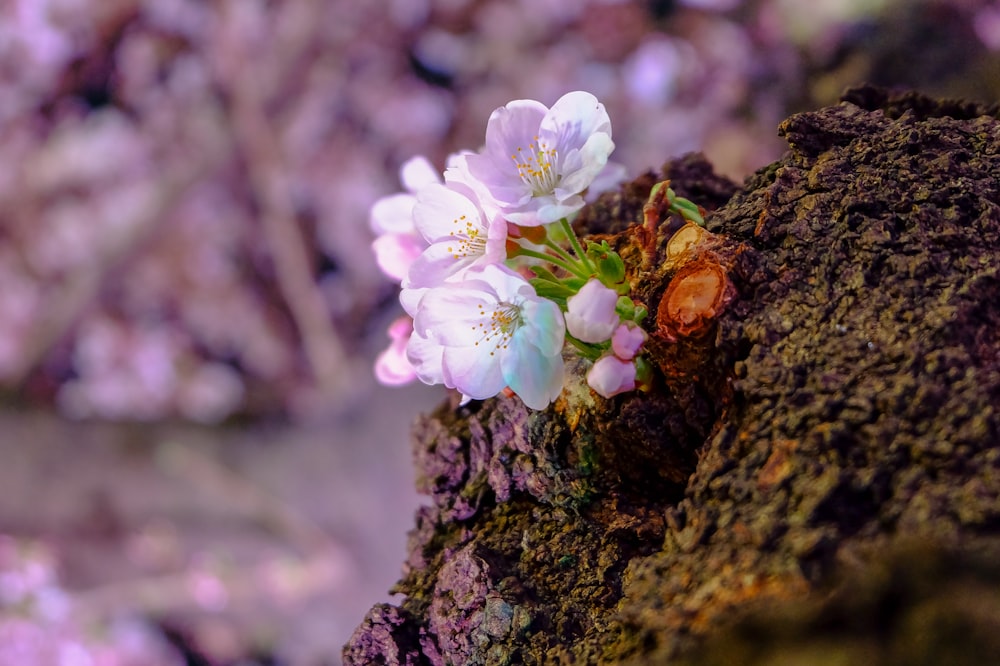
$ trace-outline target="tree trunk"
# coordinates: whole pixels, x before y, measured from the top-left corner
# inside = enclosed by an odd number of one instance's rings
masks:
[[[704,638],[746,610],[784,603],[815,620],[814,597],[850,571],[886,570],[884,552],[898,553],[888,562],[921,561],[925,552],[961,553],[991,547],[1000,530],[1000,128],[998,108],[862,89],[850,91],[840,105],[790,117],[779,129],[791,147],[785,158],[755,173],[741,190],[694,155],[663,167],[676,192],[708,208],[707,232],[661,216],[648,194],[659,176],[647,174],[587,208],[575,222],[580,230],[607,239],[626,259],[634,299],[647,304],[647,352],[657,372],[652,390],[604,400],[588,391],[581,367],[573,368],[562,398],[546,411],[529,411],[516,399],[502,397],[461,407],[446,404],[416,424],[414,438],[420,489],[432,500],[416,517],[398,605],[373,607],[344,650],[347,664],[666,663],[680,657],[727,664],[723,645],[746,646],[748,632],[735,629],[704,651]],[[994,592],[974,627],[1000,627],[1000,601]],[[887,596],[885,578],[846,575],[860,589],[877,590],[863,599]],[[999,632],[991,628],[978,632],[996,646]]]

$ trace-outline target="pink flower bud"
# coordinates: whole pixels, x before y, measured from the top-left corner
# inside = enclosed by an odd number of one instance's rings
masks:
[[[647,337],[646,333],[638,326],[630,322],[626,322],[621,324],[614,332],[612,336],[612,350],[617,357],[623,360],[632,360],[644,343]]]
[[[604,398],[609,398],[615,395],[635,389],[636,367],[632,361],[624,361],[611,355],[603,357],[596,361],[587,376],[588,385]]]
[[[588,343],[599,343],[608,340],[620,322],[620,318],[616,311],[618,296],[615,291],[605,286],[597,279],[591,279],[581,288],[579,292],[567,300],[566,325],[570,334],[578,340]]]

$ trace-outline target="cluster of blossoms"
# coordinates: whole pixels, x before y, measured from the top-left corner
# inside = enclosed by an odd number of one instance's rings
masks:
[[[379,199],[371,209],[371,225],[377,236],[373,246],[380,268],[402,285],[400,300],[407,315],[390,325],[391,345],[377,359],[375,371],[380,382],[396,386],[417,379],[459,390],[466,399],[484,399],[509,389],[533,409],[544,408],[561,393],[564,381],[564,346],[592,362],[587,383],[604,398],[635,389],[649,374],[639,353],[647,336],[640,326],[647,310],[629,299],[623,261],[606,243],[581,245],[569,222],[590,197],[621,182],[624,169],[608,160],[613,148],[610,119],[603,105],[590,93],[578,91],[565,94],[550,108],[533,100],[517,100],[495,110],[489,120],[482,150],[452,155],[442,178],[424,158],[413,158],[400,169],[405,192]]]

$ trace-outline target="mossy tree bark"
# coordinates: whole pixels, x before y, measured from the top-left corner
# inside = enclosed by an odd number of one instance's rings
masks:
[[[555,405],[537,413],[506,397],[460,407],[449,403],[419,422],[414,431],[419,484],[433,502],[418,514],[398,605],[374,607],[344,650],[350,664],[646,663],[677,658],[741,609],[764,601],[805,599],[844,562],[869,562],[898,542],[919,538],[951,551],[990,542],[1000,534],[1000,129],[997,108],[861,89],[849,92],[841,104],[790,118],[779,128],[791,151],[738,188],[694,156],[663,167],[675,191],[708,208],[707,233],[664,218],[646,200],[659,175],[648,174],[585,209],[576,223],[581,231],[608,239],[626,259],[634,298],[650,307],[648,351],[658,372],[653,390],[602,400],[575,378]]]

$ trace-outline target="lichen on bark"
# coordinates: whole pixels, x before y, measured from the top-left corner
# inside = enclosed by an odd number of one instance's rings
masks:
[[[504,397],[460,407],[449,403],[419,422],[414,433],[419,486],[432,500],[416,517],[398,608],[382,604],[371,611],[345,649],[345,662],[354,664],[657,663],[684,656],[733,615],[764,600],[806,600],[845,561],[868,562],[903,535],[958,550],[995,539],[1000,525],[1000,309],[996,304],[1000,275],[1000,125],[997,108],[863,88],[848,92],[842,104],[790,117],[779,129],[791,148],[780,161],[755,173],[741,188],[715,175],[703,160],[692,156],[666,165],[660,174],[647,174],[582,211],[576,229],[608,241],[626,260],[634,298],[650,308],[648,351],[657,371],[653,390],[602,400],[577,379],[551,408],[535,413]],[[680,219],[644,226],[643,208],[653,184],[666,176],[677,193],[708,208],[706,233],[683,229]]]

